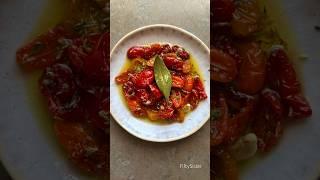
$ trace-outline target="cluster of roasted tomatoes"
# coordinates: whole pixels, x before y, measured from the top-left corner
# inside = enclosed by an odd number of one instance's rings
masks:
[[[39,86],[42,94],[48,104],[48,108],[54,120],[54,126],[55,132],[61,144],[68,154],[73,162],[81,169],[87,172],[101,175],[106,174],[109,164],[109,135],[108,131],[109,127],[109,44],[109,33],[99,33],[83,36],[78,35],[67,25],[58,25],[45,34],[41,35],[19,49],[16,55],[17,61],[25,71],[43,71],[41,78],[39,80]]]
[[[115,78],[116,82],[122,86],[122,90],[127,104],[130,110],[135,116],[142,117],[146,117],[152,120],[173,120],[182,122],[187,112],[197,107],[199,101],[206,99],[207,97],[204,87],[198,74],[193,69],[189,53],[183,48],[177,45],[161,44],[157,43],[145,46],[135,46],[130,48],[127,52],[127,56],[130,61],[130,66],[127,70]],[[172,88],[170,94],[170,98],[166,99],[155,82],[154,66],[155,56],[160,56],[166,66],[170,71],[172,82]]]
[[[267,50],[262,48],[262,44],[256,37],[256,33],[260,31],[264,27],[260,25],[261,17],[258,1],[254,0],[214,0],[210,2],[213,4],[211,13],[213,20],[211,27],[211,84],[213,88],[213,93],[211,103],[212,107],[211,130],[211,135],[212,163],[212,176],[220,175],[227,179],[237,179],[235,164],[232,160],[232,154],[228,153],[230,147],[242,136],[247,133],[254,133],[258,139],[257,148],[262,152],[270,151],[277,143],[283,132],[286,123],[295,119],[302,119],[310,116],[312,113],[311,107],[302,93],[301,86],[294,68],[284,47],[278,44],[274,44]]]

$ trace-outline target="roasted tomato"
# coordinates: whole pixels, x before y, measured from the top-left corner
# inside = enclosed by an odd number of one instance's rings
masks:
[[[72,119],[77,118],[81,116],[82,108],[80,101],[81,99],[79,95],[79,91],[76,84],[73,72],[69,66],[65,64],[55,64],[46,68],[39,82],[40,84],[41,91],[47,100],[49,105],[49,109],[56,119],[62,118],[63,119]]]
[[[121,74],[122,75],[117,76],[115,80],[117,84],[123,84],[129,80],[130,76],[129,77],[129,72],[125,72]]]
[[[200,101],[201,100],[203,100],[207,98],[207,97],[204,86],[203,85],[200,78],[199,77],[195,77],[194,84],[194,88],[198,93]]]
[[[163,55],[163,60],[167,67],[172,70],[182,71],[183,69],[184,61],[181,59],[175,54],[167,54]]]
[[[156,84],[152,84],[148,86],[150,87],[149,88],[151,92],[154,97],[155,100],[159,99],[163,96],[160,90],[157,86]]]
[[[146,113],[146,112],[140,104],[138,100],[130,98],[126,98],[127,103],[128,107],[130,110],[134,115],[139,117],[139,116],[143,117]]]
[[[169,51],[169,50],[157,43],[153,44],[149,45],[151,46],[135,46],[130,48],[127,52],[127,57],[130,59],[140,58],[144,58],[144,59],[148,60],[157,54],[159,54],[163,51]]]
[[[182,98],[181,93],[180,91],[173,91],[171,94],[170,98],[175,108],[180,108],[183,104],[184,103]]]
[[[266,75],[266,57],[264,53],[257,43],[251,42],[249,43],[244,43],[239,45],[239,54],[243,57],[243,61],[240,67],[239,74],[237,80],[236,79],[235,84],[238,90],[245,93],[251,94],[255,94],[256,93],[263,88]]]
[[[84,74],[92,80],[97,80],[101,82],[103,84],[107,81],[108,81],[107,77],[109,73],[108,65],[109,53],[109,42],[110,40],[109,33],[105,33],[101,35],[99,40],[95,43],[93,50],[84,58],[84,60],[83,64],[85,68],[83,68],[83,70]]]
[[[278,90],[280,94],[287,106],[288,110],[288,116],[293,118],[298,119],[309,117],[312,113],[311,108],[305,97],[302,96],[301,87],[299,82],[295,71],[292,64],[289,60],[289,58],[285,51],[281,48],[274,48],[272,51],[269,59],[271,71],[270,73],[275,73],[271,80],[273,87]]]
[[[86,172],[98,174],[102,175],[106,174],[107,163],[106,159],[108,155],[107,144],[103,143],[107,141],[101,139],[97,139],[93,134],[92,129],[84,124],[79,122],[57,120],[54,124],[55,133],[59,141],[63,147],[69,155],[71,160],[79,167]]]
[[[234,59],[229,55],[220,50],[214,48],[210,50],[211,62],[211,71],[212,69],[211,78],[212,79],[219,82],[226,83],[230,82],[235,79],[236,76],[238,72],[235,59]]]
[[[191,75],[187,75],[185,78],[184,86],[183,89],[189,92],[193,89],[194,81],[194,77]]]
[[[258,147],[261,151],[270,151],[272,147],[276,145],[280,138],[282,134],[284,126],[284,119],[283,108],[280,97],[278,93],[272,90],[268,89],[263,89],[261,96],[261,103],[258,109],[259,109],[257,115],[253,124],[253,130],[257,136],[259,140]]]
[[[213,21],[218,22],[228,22],[232,20],[233,14],[235,10],[235,6],[233,2],[233,0],[213,0],[212,4],[213,6],[212,12],[213,14]]]
[[[94,92],[95,93],[82,92],[82,104],[84,104],[86,112],[86,115],[88,119],[87,121],[91,124],[98,129],[105,130],[108,128],[109,112],[109,101],[108,97],[109,95],[105,87],[101,87],[90,92]]]
[[[184,86],[184,82],[185,83],[183,78],[179,76],[175,75],[172,75],[172,87],[181,88],[185,87]]]
[[[236,4],[236,8],[234,14],[234,18],[232,18],[231,23],[232,31],[234,36],[245,37],[251,36],[254,33],[258,30],[259,26],[259,21],[261,17],[259,6],[257,0],[247,0],[245,1],[240,1]]]
[[[216,179],[239,179],[236,160],[241,160],[249,158],[257,152],[262,153],[271,151],[279,142],[283,134],[287,122],[294,120],[308,118],[313,112],[306,98],[303,94],[302,87],[287,50],[287,45],[279,35],[266,11],[259,6],[259,0],[211,0],[211,16],[210,33],[211,49],[210,53],[211,85],[211,117],[210,130],[211,160],[211,178]],[[192,81],[190,77],[185,79],[185,90],[189,93],[188,98],[192,105],[197,104],[201,96],[201,89],[196,78]],[[175,53],[179,47],[173,47]]]
[[[132,114],[138,117],[148,117],[151,121],[162,120],[168,120],[182,123],[188,111],[195,109],[201,101],[206,99],[208,97],[201,80],[192,65],[191,56],[183,47],[176,45],[162,44],[154,43],[154,44],[142,46],[134,46],[128,50],[127,56],[129,57],[130,64],[126,71],[115,77],[115,82],[120,86],[122,86],[122,91],[128,107]],[[159,66],[162,66],[160,71],[156,69],[159,60],[164,62]],[[168,83],[170,90],[169,94],[163,90]],[[158,81],[164,81],[164,79],[168,80],[165,85]]]
[[[170,53],[174,52],[173,51],[170,45],[168,44],[162,44],[161,47],[161,52],[165,54]]]
[[[179,57],[183,60],[186,60],[190,58],[190,56],[188,52],[183,48],[176,45],[172,47],[173,51],[174,52],[176,53],[178,57]]]
[[[154,73],[152,69],[146,69],[141,72],[137,73],[132,76],[132,82],[133,82],[135,87],[140,88],[145,88],[149,85],[154,81]]]
[[[39,36],[35,39],[19,49],[16,54],[16,59],[19,65],[21,65],[24,69],[29,70],[33,70],[40,69],[44,68],[53,64],[61,59],[65,49],[63,48],[65,43],[67,43],[68,39],[72,36],[69,31],[68,25],[59,25],[47,32],[46,34]]]
[[[74,40],[74,44],[68,48],[68,56],[71,62],[75,69],[81,73],[90,81],[96,81],[103,84],[107,81],[109,68],[108,66],[109,52],[109,33],[105,33],[101,35],[95,35],[85,38],[79,38]],[[83,48],[87,46],[91,47],[90,50]]]
[[[127,56],[129,59],[140,58],[144,57],[145,53],[145,51],[144,47],[137,46],[133,46],[135,47],[132,47],[128,50],[127,55]]]

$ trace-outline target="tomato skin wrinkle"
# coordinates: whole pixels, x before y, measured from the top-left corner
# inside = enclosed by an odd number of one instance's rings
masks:
[[[132,78],[132,80],[135,85],[136,86],[140,88],[145,88],[149,85],[154,81],[154,75],[153,70],[148,69],[146,70],[145,70],[139,73],[135,74]]]
[[[132,47],[128,50],[127,55],[129,59],[139,58],[140,57],[144,57],[145,51],[143,47],[135,46],[136,47]]]
[[[175,87],[180,88],[184,87],[184,79],[178,76],[173,75],[172,78],[172,86]]]
[[[173,70],[182,71],[183,69],[184,62],[183,60],[178,58],[175,54],[171,54],[164,56],[163,59],[164,62],[169,69]]]
[[[156,99],[160,99],[163,95],[159,89],[155,84],[150,84],[152,85],[149,85],[150,90],[153,95],[155,98]]]
[[[293,66],[289,60],[289,58],[285,51],[281,48],[276,48],[271,52],[270,59],[271,65],[271,69],[277,74],[277,78],[273,80],[278,82],[278,90],[281,96],[287,105],[289,110],[288,116],[296,119],[300,119],[308,117],[312,115],[312,111],[310,106],[306,99],[301,94],[301,86]]]

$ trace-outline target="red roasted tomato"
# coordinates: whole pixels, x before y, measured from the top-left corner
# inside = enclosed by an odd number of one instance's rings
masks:
[[[191,110],[196,108],[201,100],[205,100],[207,96],[205,89],[199,76],[192,66],[190,54],[183,48],[177,45],[163,44],[156,43],[151,45],[141,46],[132,46],[127,52],[127,56],[130,62],[130,67],[115,78],[116,83],[121,86],[126,103],[130,111],[137,117],[146,117],[152,121],[163,120],[183,122],[186,113]],[[170,84],[170,94],[167,98],[158,84],[155,63],[157,57],[168,70],[167,72],[170,77],[171,81],[166,83],[166,85]]]

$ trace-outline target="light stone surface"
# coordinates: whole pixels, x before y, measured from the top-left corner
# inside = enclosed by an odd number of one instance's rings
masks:
[[[190,180],[209,180],[210,163],[209,158],[210,153],[209,142],[209,122],[204,125],[198,132],[187,138],[175,142],[167,143],[154,143],[141,140],[129,134],[114,121],[112,119],[111,124],[111,157],[110,161],[111,167],[111,179],[118,180]],[[210,4],[209,0],[163,0],[159,1],[151,0],[111,0],[111,48],[125,35],[133,30],[146,25],[155,24],[170,24],[184,29],[192,33],[198,37],[208,46],[210,41]],[[201,168],[188,169],[180,168],[180,164],[186,164],[201,165]]]

